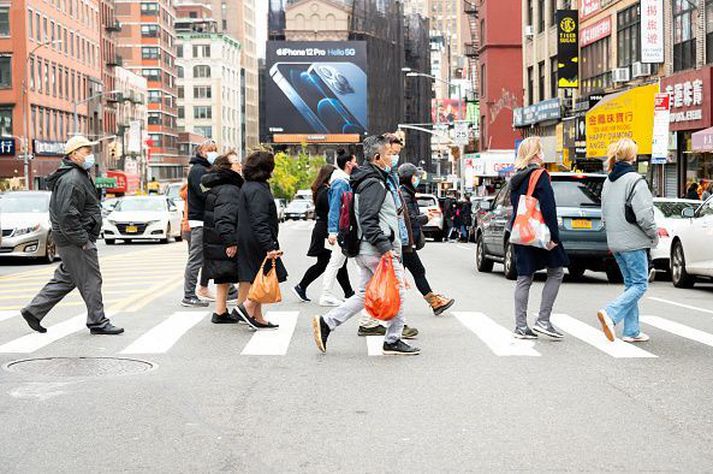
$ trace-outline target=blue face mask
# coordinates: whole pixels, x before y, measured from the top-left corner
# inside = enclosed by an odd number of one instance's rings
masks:
[[[87,170],[88,172],[95,164],[95,158],[94,154],[90,154],[86,156],[85,157],[84,161],[82,164],[83,169]]]
[[[412,181],[414,188],[418,188],[418,185],[419,187],[421,181],[419,177],[414,177]]]
[[[396,168],[398,165],[398,164],[400,157],[399,155],[392,155],[391,160],[391,164],[392,168]]]

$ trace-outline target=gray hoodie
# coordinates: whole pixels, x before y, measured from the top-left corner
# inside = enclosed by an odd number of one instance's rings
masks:
[[[608,245],[610,250],[617,253],[652,248],[658,244],[657,226],[654,218],[653,201],[652,195],[646,183],[639,174],[635,172],[631,166],[618,162],[614,170],[605,181],[602,193],[602,219],[606,230]],[[636,215],[637,224],[630,224],[625,217],[625,200],[635,185],[635,189],[631,201],[632,207]]]

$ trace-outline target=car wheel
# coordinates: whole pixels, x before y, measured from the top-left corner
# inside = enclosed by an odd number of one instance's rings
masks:
[[[115,239],[107,239],[105,238],[104,240],[106,245],[114,245],[115,243]]]
[[[616,263],[612,263],[607,266],[605,271],[607,276],[608,282],[617,284],[623,282],[623,277],[619,268]]]
[[[578,280],[582,279],[586,269],[584,266],[580,265],[570,265],[568,268],[568,272],[571,278]]]
[[[681,242],[677,240],[673,245],[671,259],[671,277],[673,285],[678,288],[692,288],[695,283],[695,279],[687,273],[686,268],[684,251]]]
[[[165,235],[166,235],[166,237],[162,239],[160,239],[160,243],[163,244],[168,244],[169,242],[170,237],[171,233],[171,228],[170,223],[167,227]]]
[[[51,232],[49,232],[47,236],[46,245],[46,250],[45,259],[47,263],[53,263],[56,257],[56,246]]]
[[[488,273],[492,271],[493,269],[494,262],[486,257],[481,235],[476,238],[476,247],[475,258],[476,268],[479,272]]]
[[[504,271],[505,277],[509,280],[517,280],[517,272],[515,263],[514,248],[512,244],[506,241],[505,251],[504,266]]]

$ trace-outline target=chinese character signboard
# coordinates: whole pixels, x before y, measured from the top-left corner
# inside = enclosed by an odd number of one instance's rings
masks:
[[[586,115],[586,157],[591,158],[605,158],[610,144],[622,138],[630,138],[636,141],[639,147],[639,154],[650,155],[653,137],[654,104],[655,96],[659,91],[658,83],[644,86],[636,87],[623,92],[606,96],[593,108]]]
[[[661,83],[662,90],[670,95],[670,123],[671,131],[693,130],[705,128],[711,126],[711,103],[710,99],[711,73],[712,69],[709,67],[694,71],[685,72],[662,78]]]
[[[15,138],[0,138],[0,156],[14,156],[16,152]]]
[[[608,16],[600,21],[582,29],[580,33],[580,47],[584,47],[595,42],[605,38],[611,35],[612,27],[612,23],[611,16]]]
[[[641,0],[641,20],[640,24],[641,32],[641,63],[664,63],[664,17],[663,0]]]
[[[666,164],[668,153],[669,119],[670,111],[670,96],[666,93],[660,93],[655,95],[654,112],[654,118],[651,157],[651,164]]]
[[[60,157],[64,156],[64,143],[62,142],[48,141],[34,140],[34,151],[35,155],[48,156],[55,156]]]
[[[557,49],[557,57],[558,67],[557,72],[558,84],[558,88],[578,88],[578,71],[579,67],[578,44],[578,14],[577,10],[557,10],[556,15],[558,32]]]
[[[580,8],[580,18],[584,19],[591,16],[597,12],[601,9],[601,0],[582,0]]]

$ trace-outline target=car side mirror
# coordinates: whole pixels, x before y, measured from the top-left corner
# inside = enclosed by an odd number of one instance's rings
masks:
[[[681,216],[684,218],[694,218],[695,216],[695,211],[693,208],[687,207],[688,208],[684,208],[681,212]]]
[[[479,208],[482,210],[487,211],[491,209],[492,209],[492,202],[490,201],[481,201],[479,204]]]

